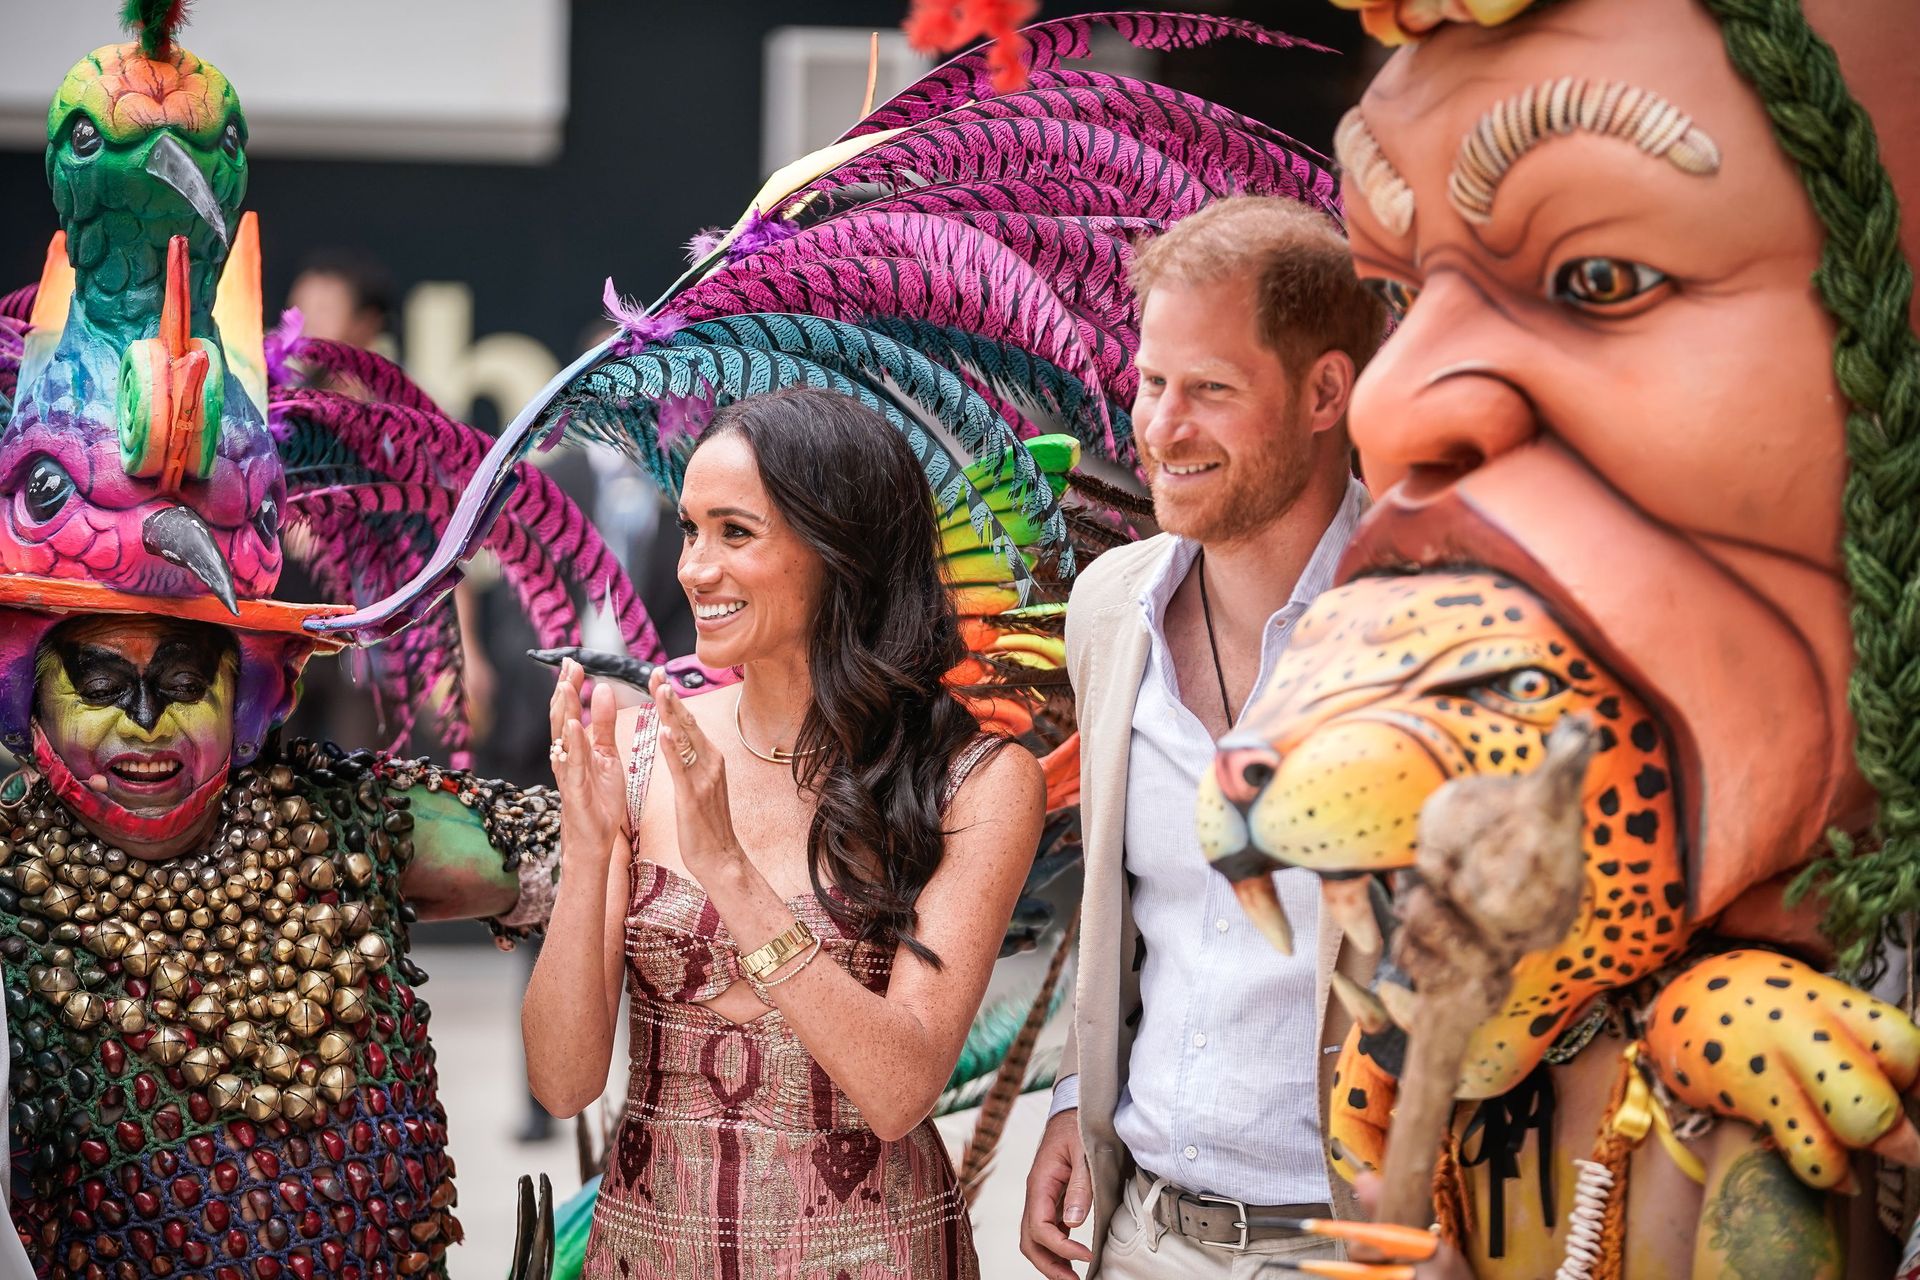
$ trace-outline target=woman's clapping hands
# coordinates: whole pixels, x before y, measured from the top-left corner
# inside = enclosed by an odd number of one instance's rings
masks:
[[[565,660],[550,703],[549,716],[553,743],[549,754],[562,805],[563,858],[569,862],[583,857],[603,860],[609,855],[615,834],[625,825],[623,776],[615,743],[614,726],[617,709],[613,692],[605,681],[596,684],[589,704],[582,703],[586,672],[577,662]]]

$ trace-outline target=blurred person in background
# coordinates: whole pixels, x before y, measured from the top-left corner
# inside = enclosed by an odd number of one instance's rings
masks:
[[[390,348],[385,334],[393,308],[393,280],[378,257],[362,249],[331,246],[308,255],[288,291],[287,306],[300,312],[302,335],[367,349]],[[302,676],[303,695],[288,724],[287,734],[322,741],[389,744],[373,698],[367,667],[380,659],[377,651],[350,650],[337,658],[311,662]],[[289,555],[278,590],[286,599],[313,600],[322,596],[303,562]]]
[[[381,348],[395,307],[394,287],[391,275],[377,257],[364,251],[341,247],[319,250],[307,258],[290,288],[287,304],[301,312],[303,335],[369,349]]]

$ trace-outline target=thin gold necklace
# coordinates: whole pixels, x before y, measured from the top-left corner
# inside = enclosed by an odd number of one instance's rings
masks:
[[[741,720],[741,704],[744,698],[737,698],[734,717],[737,736],[742,745],[754,756],[766,762],[784,765],[792,764],[796,759],[816,753],[819,749],[818,747],[799,752],[787,751],[776,746],[771,749],[771,753],[765,753],[756,748],[746,737]]]

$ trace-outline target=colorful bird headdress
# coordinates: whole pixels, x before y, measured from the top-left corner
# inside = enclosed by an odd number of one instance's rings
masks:
[[[442,413],[397,367],[370,353],[298,336],[297,321],[263,332],[258,222],[239,210],[247,181],[247,126],[232,84],[176,41],[184,5],[136,1],[124,13],[139,39],[91,52],[66,75],[49,109],[47,169],[60,219],[40,284],[0,298],[0,642],[0,741],[21,754],[31,741],[34,652],[60,616],[77,612],[175,615],[219,624],[237,635],[241,651],[235,762],[250,760],[292,708],[303,663],[356,637],[315,631],[313,623],[392,594],[438,546],[491,439]],[[486,509],[465,523],[464,554],[486,548],[498,556],[544,644],[566,643],[577,629],[570,588],[612,609],[636,655],[661,657],[651,626],[617,563],[575,506],[535,467],[521,462],[496,473]],[[453,579],[413,614],[425,624],[395,641],[376,684],[397,740],[426,705],[448,717],[453,748],[463,747],[457,631],[451,608],[433,609]],[[296,604],[273,599],[285,554],[297,554],[336,603]]]

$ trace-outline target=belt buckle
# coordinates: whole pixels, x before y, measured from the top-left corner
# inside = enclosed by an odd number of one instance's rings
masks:
[[[1249,1248],[1250,1238],[1249,1214],[1245,1202],[1229,1197],[1212,1194],[1189,1192],[1190,1197],[1200,1202],[1230,1206],[1237,1211],[1237,1219],[1233,1225],[1239,1230],[1238,1242],[1208,1240],[1204,1239],[1197,1241],[1202,1245],[1234,1252],[1244,1252]]]

